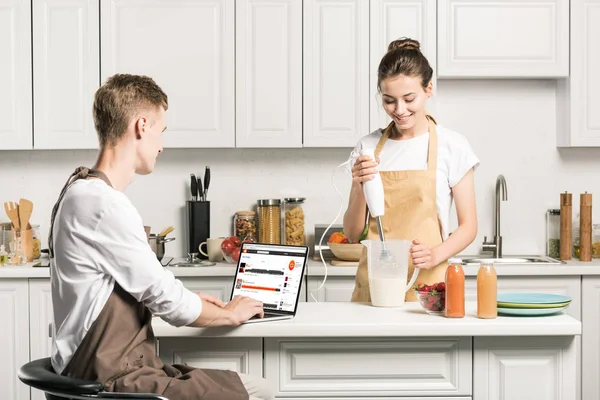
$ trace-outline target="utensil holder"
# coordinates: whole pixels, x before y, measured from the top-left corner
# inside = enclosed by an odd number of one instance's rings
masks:
[[[188,239],[188,249],[187,253],[198,253],[200,244],[206,241],[210,236],[210,201],[187,201]],[[207,259],[208,257],[200,253],[199,256],[200,259]]]

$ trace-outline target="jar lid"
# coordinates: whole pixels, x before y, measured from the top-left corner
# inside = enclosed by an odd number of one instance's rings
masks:
[[[449,264],[462,264],[462,259],[458,258],[450,258],[448,261]]]
[[[297,198],[284,198],[285,202],[288,203],[302,203],[307,199],[305,198],[295,197]]]
[[[281,204],[281,200],[279,199],[261,199],[256,203],[260,206],[278,206]]]
[[[547,212],[551,215],[560,215],[560,209],[548,209]]]
[[[235,213],[236,215],[241,216],[255,216],[256,213],[253,211],[247,211],[243,210]]]

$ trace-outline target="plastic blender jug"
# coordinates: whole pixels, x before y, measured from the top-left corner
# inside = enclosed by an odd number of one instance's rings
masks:
[[[391,239],[384,242],[389,253],[383,252],[382,242],[379,240],[364,240],[360,242],[367,247],[367,254],[368,272],[371,301],[373,306],[380,307],[401,307],[405,301],[405,294],[413,285],[416,280],[419,273],[419,269],[415,268],[409,283],[407,283],[408,277],[409,253],[411,242],[407,240],[403,240]]]

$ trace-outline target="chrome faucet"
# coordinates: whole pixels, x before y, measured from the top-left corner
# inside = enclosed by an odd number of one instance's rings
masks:
[[[502,239],[500,227],[500,219],[501,215],[500,208],[500,197],[502,194],[502,201],[508,201],[506,181],[503,175],[501,174],[496,178],[495,197],[495,204],[494,237],[492,242],[488,242],[486,235],[484,238],[483,247],[483,251],[492,251],[495,258],[502,258]]]

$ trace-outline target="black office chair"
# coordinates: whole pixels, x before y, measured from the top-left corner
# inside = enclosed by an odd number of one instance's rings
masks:
[[[100,382],[90,381],[66,377],[55,373],[51,365],[50,358],[44,358],[29,362],[21,367],[18,375],[20,380],[27,385],[44,392],[47,400],[65,400],[113,399],[158,400],[169,400],[165,397],[157,394],[133,393],[126,393],[106,392],[103,386]]]

